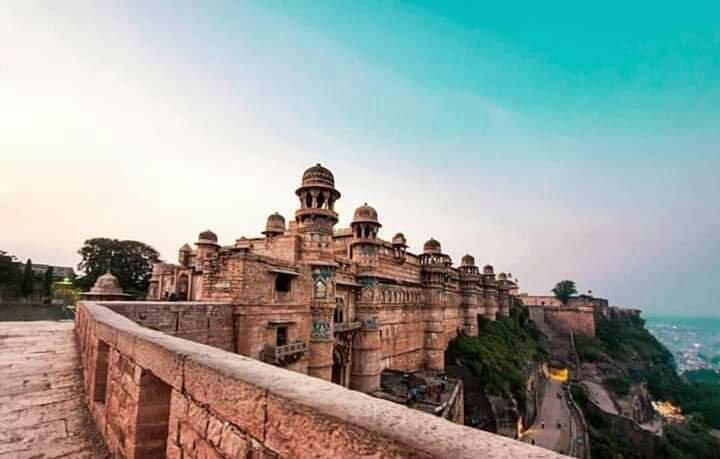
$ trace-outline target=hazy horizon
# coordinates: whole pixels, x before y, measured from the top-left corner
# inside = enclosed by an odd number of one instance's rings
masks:
[[[268,214],[278,211],[291,220],[298,201],[294,194],[303,170],[319,161],[333,172],[342,197],[337,205],[341,228],[348,225],[354,209],[365,202],[377,208],[385,240],[401,230],[416,254],[429,237],[437,238],[456,265],[465,252],[519,278],[522,292],[548,293],[557,280],[574,279],[581,293],[589,289],[615,304],[642,308],[647,316],[674,313],[720,316],[714,297],[720,268],[720,3],[692,1],[674,9],[652,3],[554,4],[468,6],[465,2],[235,2],[65,2],[12,1],[0,3],[0,39],[13,45],[0,48],[0,249],[37,263],[76,266],[80,244],[91,236],[141,240],[155,247],[167,261],[175,261],[178,248],[209,227],[224,245],[261,234]]]

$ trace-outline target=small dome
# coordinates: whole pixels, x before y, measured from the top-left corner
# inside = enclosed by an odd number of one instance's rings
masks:
[[[405,236],[401,233],[397,233],[392,239],[392,243],[393,245],[402,246],[407,246],[406,241],[407,243]]]
[[[501,280],[507,280],[507,275],[505,273],[501,272],[498,276],[498,279]]]
[[[318,162],[316,165],[309,168],[303,173],[302,186],[321,185],[334,188],[334,177],[331,171],[323,166]]]
[[[366,222],[379,224],[377,211],[371,206],[366,203],[356,209],[354,215],[352,223],[362,223]]]
[[[494,274],[494,269],[492,265],[488,264],[483,267],[483,274]]]
[[[216,234],[210,230],[206,230],[206,231],[201,232],[198,237],[198,242],[203,243],[209,243],[216,244],[218,240],[218,238]]]
[[[191,247],[189,244],[185,243],[179,250],[179,252],[192,252],[192,248]]]
[[[474,257],[469,254],[467,254],[461,258],[461,266],[465,266],[470,267],[475,266],[475,261]]]
[[[433,238],[432,238],[425,242],[425,243],[423,247],[423,252],[427,254],[438,254],[442,253],[441,250],[441,245],[439,241],[438,241]]]
[[[90,292],[91,293],[101,295],[122,295],[123,293],[118,280],[109,270],[108,272],[100,276],[96,281]]]
[[[283,216],[277,212],[267,217],[266,228],[263,234],[276,234],[285,232],[285,220]]]

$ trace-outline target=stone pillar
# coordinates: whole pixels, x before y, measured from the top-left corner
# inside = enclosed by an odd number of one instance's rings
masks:
[[[333,356],[333,340],[330,327],[332,316],[332,310],[328,308],[320,308],[314,307],[312,310],[312,328],[310,340],[310,357],[308,365],[308,375],[329,381],[331,381],[332,376]]]
[[[439,305],[431,303],[424,313],[424,363],[427,370],[440,372],[444,371],[444,352],[446,347],[444,329],[444,323],[443,319],[444,315],[443,307]],[[433,298],[437,298],[437,295],[432,295]]]
[[[381,361],[381,345],[380,341],[378,320],[377,316],[371,316],[362,320],[363,325],[361,331],[355,335],[353,343],[352,362],[350,382],[350,389],[366,392],[370,392],[379,388],[380,385]]]

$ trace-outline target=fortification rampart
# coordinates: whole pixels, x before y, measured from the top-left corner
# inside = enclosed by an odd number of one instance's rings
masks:
[[[88,407],[111,453],[128,458],[151,457],[320,457],[334,458],[368,456],[376,457],[529,458],[564,457],[552,452],[452,423],[443,419],[362,394],[325,381],[265,364],[246,357],[142,327],[121,314],[140,314],[123,307],[116,307],[117,312],[95,303],[80,302],[76,317],[76,329],[80,343]],[[172,328],[172,324],[163,322],[158,328]],[[206,305],[208,312],[216,305]]]
[[[590,337],[595,337],[595,325],[594,308],[590,306],[571,306],[537,305],[529,305],[528,308],[531,320],[540,323],[547,323],[559,332],[580,334]]]

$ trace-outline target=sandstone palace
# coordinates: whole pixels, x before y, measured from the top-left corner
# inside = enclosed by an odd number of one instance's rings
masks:
[[[472,255],[463,256],[460,267],[454,267],[437,240],[429,238],[420,254],[410,253],[403,233],[396,233],[390,241],[380,238],[381,223],[376,210],[367,204],[357,207],[349,228],[335,228],[339,218],[334,206],[341,195],[330,170],[318,164],[304,171],[301,186],[295,191],[299,206],[289,224],[278,212],[269,216],[262,237],[236,240],[232,245],[222,246],[212,231],[201,232],[193,250],[188,244],[180,248],[178,264],[158,263],[154,266],[148,299],[232,304],[233,316],[225,325],[232,328],[232,342],[218,344],[229,350],[365,392],[377,390],[383,370],[442,372],[444,368],[444,352],[448,343],[461,331],[470,335],[477,335],[479,315],[494,320],[497,314],[507,315],[518,285],[503,272],[496,276],[491,265],[478,268]]]

